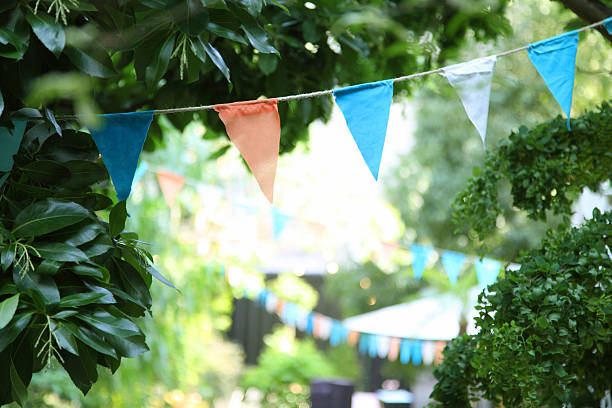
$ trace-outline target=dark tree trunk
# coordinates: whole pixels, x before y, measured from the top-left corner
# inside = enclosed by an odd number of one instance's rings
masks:
[[[612,16],[612,7],[607,6],[602,2],[598,0],[557,0],[567,8],[573,12],[581,19],[590,24],[597,22]],[[606,39],[612,43],[612,37],[603,26],[596,28]]]

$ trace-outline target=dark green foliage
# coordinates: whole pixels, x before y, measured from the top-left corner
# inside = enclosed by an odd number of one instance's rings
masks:
[[[508,22],[502,17],[507,0],[473,2],[468,6],[452,1],[415,3],[407,0],[398,2],[354,0],[345,1],[327,0],[315,1],[315,9],[305,7],[304,2],[284,1],[135,0],[53,1],[6,0],[0,8],[0,83],[4,112],[11,112],[28,105],[35,107],[54,102],[57,115],[89,112],[93,93],[98,109],[107,113],[227,102],[299,93],[388,78],[431,68],[453,54],[470,32],[480,40],[487,40],[509,30]],[[279,106],[282,123],[281,153],[290,151],[307,137],[307,125],[317,119],[328,118],[331,108],[330,98],[316,98]],[[180,130],[196,116],[218,137],[225,137],[222,124],[213,111],[170,115],[170,119]],[[152,149],[162,138],[160,126],[154,121],[145,148]],[[410,85],[406,82],[396,87],[406,90]]]
[[[595,191],[612,175],[612,106],[605,101],[596,112],[589,112],[578,118],[572,120],[572,131],[567,130],[566,120],[561,117],[530,129],[522,127],[487,155],[483,170],[477,169],[465,189],[456,199],[454,205],[456,222],[474,230],[482,240],[494,230],[497,217],[501,212],[498,196],[498,182],[504,178],[510,182],[514,206],[526,211],[531,219],[546,220],[547,211],[563,216],[567,220],[571,213],[571,204],[586,186]]]
[[[122,357],[135,357],[148,349],[142,332],[135,323],[151,309],[150,285],[151,281],[149,254],[139,246],[136,234],[123,231],[126,218],[125,202],[117,203],[111,212],[110,225],[96,217],[96,211],[107,210],[113,203],[107,196],[95,191],[109,186],[109,178],[89,134],[64,128],[60,137],[51,121],[33,121],[26,131],[12,170],[0,190],[0,243],[1,261],[0,286],[0,404],[16,401],[22,405],[27,398],[27,389],[32,375],[56,360],[63,366],[79,389],[86,394],[97,378],[97,365],[108,367],[113,372],[118,368]]]
[[[505,407],[558,407],[568,403],[574,406],[599,406],[599,402],[612,385],[612,319],[612,258],[609,253],[612,242],[612,212],[604,213],[594,210],[593,218],[580,227],[559,235],[550,232],[542,244],[542,248],[528,253],[521,259],[522,265],[519,271],[506,271],[505,277],[489,287],[489,293],[479,295],[480,314],[476,321],[480,332],[471,339],[465,337],[456,339],[447,346],[444,363],[434,373],[439,381],[432,395],[445,406],[454,407],[456,402],[475,392],[483,392],[486,398],[503,401]],[[466,361],[470,362],[470,367],[464,367]]]

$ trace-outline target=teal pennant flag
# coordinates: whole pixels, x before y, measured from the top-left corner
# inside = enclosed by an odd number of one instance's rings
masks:
[[[415,279],[419,280],[421,278],[427,264],[427,262],[433,250],[432,248],[426,247],[416,244],[412,244],[410,249],[412,256],[412,266]]]
[[[412,347],[412,343],[410,340],[404,339],[401,341],[400,348],[400,362],[403,364],[407,364],[410,360]]]
[[[378,354],[378,336],[370,333],[369,338],[369,342],[368,353],[369,357],[374,358],[376,358]]]
[[[127,199],[131,191],[132,183],[137,166],[139,157],[142,150],[153,115],[153,111],[144,111],[142,112],[135,112],[101,115],[103,121],[100,127],[90,129],[91,134],[111,177],[117,193],[118,200],[122,201]]]
[[[568,130],[570,127],[570,115],[575,73],[575,65],[577,49],[579,39],[577,31],[572,31],[561,35],[540,41],[529,45],[528,50],[529,57],[542,78],[568,118]]]
[[[415,365],[420,365],[422,362],[422,341],[420,340],[413,340],[411,346],[411,355],[412,363]]]
[[[485,258],[481,260],[476,260],[475,265],[477,276],[478,281],[482,289],[490,285],[494,283],[498,276],[501,268],[501,263],[496,260]]]
[[[456,283],[460,272],[467,259],[467,256],[461,253],[450,251],[445,251],[441,257],[441,261],[443,265],[449,279],[452,284]]]
[[[610,17],[605,20],[604,21],[604,26],[607,30],[610,35],[612,35],[612,17]]]
[[[351,86],[332,91],[335,99],[343,114],[348,127],[364,159],[374,178],[378,180],[379,169],[384,145],[393,93],[393,79]]]
[[[26,120],[16,119],[12,120],[13,126],[12,130],[6,127],[0,127],[0,172],[10,172],[14,163],[13,157],[18,151],[22,141],[27,122]]]
[[[293,218],[293,217],[285,213],[275,206],[272,206],[271,213],[272,211],[273,230],[273,234],[274,240],[278,240],[282,234],[285,229],[287,225]]]

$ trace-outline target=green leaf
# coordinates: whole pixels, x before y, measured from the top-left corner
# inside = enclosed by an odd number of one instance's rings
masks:
[[[36,268],[36,270],[37,274],[48,275],[55,275],[59,269],[62,265],[61,263],[49,260],[43,260]]]
[[[241,28],[242,28],[252,46],[260,52],[265,54],[274,53],[278,54],[279,52],[269,43],[269,39],[267,34],[264,29],[260,26],[254,21],[249,21],[242,24]]]
[[[89,265],[79,264],[70,268],[71,271],[77,275],[94,277],[101,280],[105,280],[105,275],[99,267]]]
[[[104,333],[106,339],[117,351],[121,356],[126,357],[136,357],[141,354],[149,350],[145,342],[145,337],[141,335],[125,337],[116,336],[109,333]]]
[[[10,322],[7,326],[0,330],[0,352],[4,351],[5,348],[14,341],[17,337],[25,328],[29,322],[31,318],[32,313],[26,313],[19,315]]]
[[[16,253],[16,248],[14,244],[9,244],[11,245],[4,246],[1,253],[0,257],[1,259],[1,263],[3,271],[8,271],[14,260]]]
[[[22,59],[29,45],[29,35],[22,35],[7,29],[0,27],[0,56],[7,58],[19,60]]]
[[[53,333],[58,342],[60,348],[65,350],[77,356],[78,356],[78,346],[75,337],[66,329],[61,324],[52,323],[52,327]]]
[[[0,114],[1,116],[4,109],[4,101],[3,96],[1,91],[0,94]]]
[[[202,41],[203,40],[199,39],[205,51],[215,65],[222,73],[229,83],[230,81],[230,71],[220,53],[210,43]]]
[[[70,174],[68,169],[64,166],[54,161],[46,160],[39,160],[30,162],[20,169],[28,176],[30,181],[46,184],[55,185],[63,182]]]
[[[92,314],[86,313],[78,313],[77,318],[106,334],[109,334],[120,337],[128,337],[142,334],[139,328],[131,321],[125,318],[119,318],[114,316],[107,312],[99,310]]]
[[[115,237],[118,235],[124,230],[127,217],[126,204],[126,199],[117,203],[110,212],[109,221],[110,236]]]
[[[35,245],[35,247],[40,253],[42,257],[50,260],[64,262],[84,262],[89,260],[88,256],[82,251],[80,249],[70,245],[59,242],[50,242]]]
[[[170,287],[179,290],[155,268],[153,266],[149,266],[146,270],[154,277],[164,284]]]
[[[276,55],[270,54],[263,54],[259,56],[258,65],[260,69],[265,75],[269,75],[275,71],[278,65],[279,59]]]
[[[254,17],[256,17],[261,13],[263,5],[263,0],[241,0],[241,2],[246,8],[249,13]]]
[[[93,240],[105,231],[104,227],[95,221],[86,218],[85,220],[62,229],[46,236],[46,239],[61,242],[77,247]]]
[[[196,36],[200,34],[205,30],[209,20],[208,10],[202,4],[201,0],[184,0],[184,9],[180,9],[178,13],[175,13],[175,20],[178,27],[185,34],[192,36]]]
[[[63,186],[66,188],[74,190],[82,189],[101,181],[108,179],[108,173],[105,167],[99,164],[88,161],[78,160],[64,162],[63,164],[69,171],[70,177]]]
[[[64,52],[75,66],[80,70],[94,77],[109,78],[116,75],[110,59],[107,55],[94,57],[84,51],[74,47],[69,46],[65,48]]]
[[[88,329],[83,326],[76,326],[69,324],[65,324],[65,326],[76,338],[80,340],[88,346],[100,353],[116,358],[118,357],[115,350],[103,341],[100,336]]]
[[[23,407],[27,400],[27,389],[19,375],[12,360],[11,361],[10,368],[11,390],[11,395],[19,405]]]
[[[216,159],[224,155],[231,146],[232,145],[228,144],[220,148],[207,157],[206,161],[207,160],[211,161]]]
[[[49,50],[57,57],[59,56],[64,48],[66,41],[64,30],[61,24],[57,22],[50,16],[44,13],[38,13],[35,15],[31,13],[26,14],[26,18],[38,38],[43,44]]]
[[[29,273],[21,275],[15,271],[13,273],[13,280],[20,291],[28,293],[33,299],[38,298],[38,300],[42,301],[42,309],[46,310],[47,306],[59,303],[60,299],[59,291],[53,277],[46,275],[40,275],[37,273]]]
[[[168,38],[158,50],[153,59],[145,68],[145,80],[148,87],[154,86],[163,77],[166,72],[173,49],[176,36],[173,35]]]
[[[208,31],[209,31],[216,35],[230,40],[236,42],[246,45],[248,44],[244,37],[238,33],[233,30],[217,24],[210,22],[207,27]]]
[[[99,293],[85,292],[83,293],[79,293],[66,296],[61,298],[59,305],[60,308],[68,308],[84,306],[90,304],[95,303],[106,295],[103,293]]]
[[[13,120],[14,128],[12,131],[5,127],[0,127],[0,172],[10,172],[14,163],[13,157],[19,150],[23,137],[23,135],[27,121],[21,119],[17,120]]]
[[[46,234],[74,224],[89,216],[89,212],[79,204],[62,202],[51,199],[47,200],[36,202],[26,207],[16,216],[14,226],[13,233],[17,238],[26,237],[34,237]]]
[[[1,302],[0,303],[0,329],[2,329],[10,322],[14,315],[18,305],[19,301],[19,294],[10,297]]]

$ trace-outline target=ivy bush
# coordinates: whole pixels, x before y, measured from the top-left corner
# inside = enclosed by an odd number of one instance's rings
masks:
[[[510,184],[514,206],[524,210],[531,219],[546,220],[547,211],[563,216],[567,224],[573,202],[586,186],[595,191],[612,176],[612,104],[604,101],[599,108],[571,121],[571,130],[567,129],[567,120],[560,117],[530,129],[523,126],[514,132],[494,150],[488,153],[482,170],[477,167],[466,188],[459,194],[454,203],[454,218],[457,224],[473,230],[481,239],[485,239],[496,227],[496,220],[502,211],[498,198],[498,189],[500,180],[507,180]]]
[[[0,130],[22,140],[11,171],[4,174],[0,188],[0,244],[1,262],[0,285],[0,405],[14,401],[23,404],[27,398],[27,388],[32,375],[57,360],[82,392],[86,394],[97,378],[97,366],[104,366],[115,372],[123,357],[135,357],[148,349],[142,332],[137,323],[151,308],[150,288],[153,274],[160,276],[152,267],[152,258],[142,246],[135,233],[124,231],[126,216],[125,200],[116,204],[104,192],[109,186],[109,177],[89,134],[76,130],[60,128],[50,112],[44,121],[40,112],[30,110],[23,112],[42,120],[29,120],[32,126],[26,127],[24,120],[15,119],[13,128],[5,127]],[[109,222],[103,221],[97,214],[106,214],[111,207]]]

